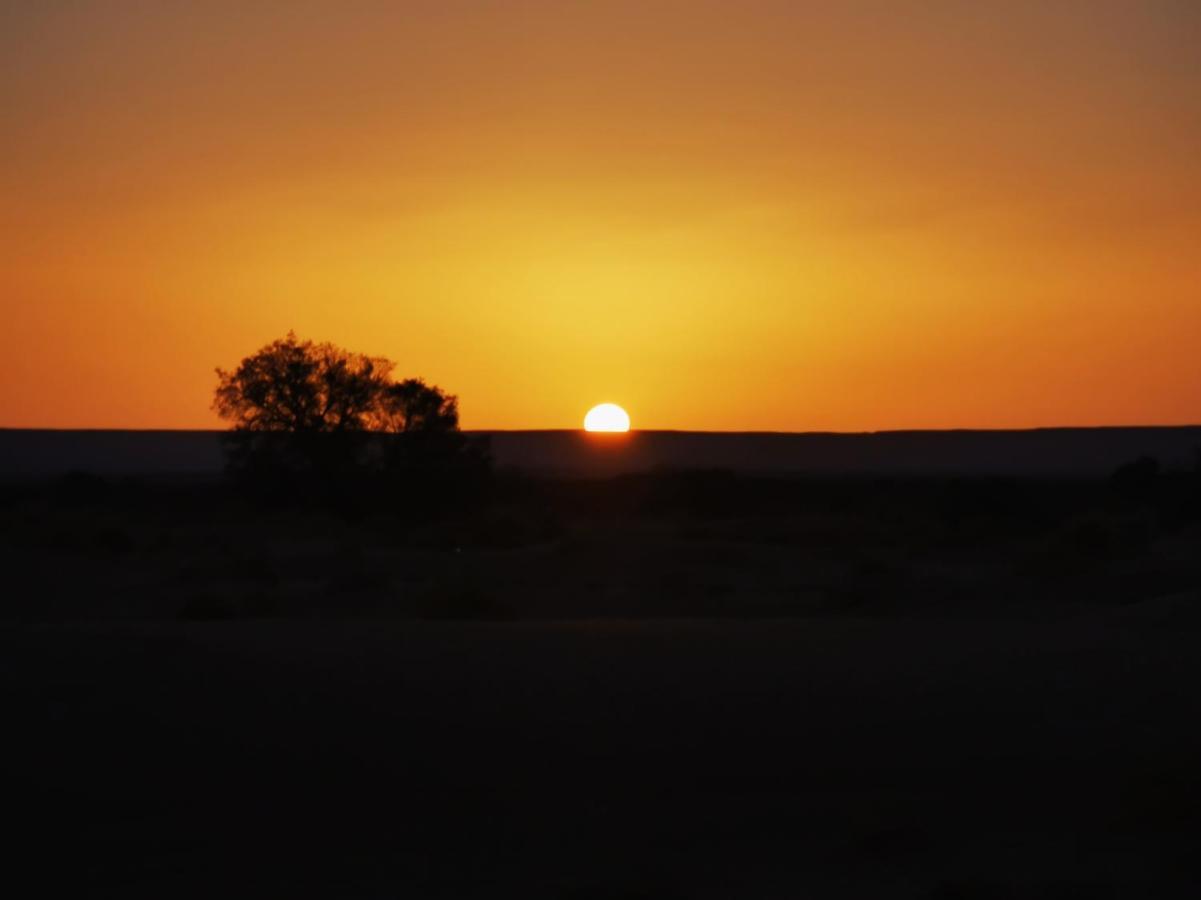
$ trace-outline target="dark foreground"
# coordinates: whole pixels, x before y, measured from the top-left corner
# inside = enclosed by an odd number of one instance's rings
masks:
[[[486,511],[440,521],[258,510],[215,490],[140,491],[80,480],[5,497],[2,548],[11,586],[0,638],[0,697],[4,710],[11,881],[27,866],[46,895],[67,884],[86,897],[1041,898],[1194,897],[1201,886],[1201,604],[1194,476],[1135,471],[1112,483],[747,483],[720,477],[506,487]]]
[[[1061,477],[1106,477],[1116,466],[1142,455],[1153,456],[1166,466],[1190,464],[1201,441],[1201,426],[1052,428],[1021,430],[892,431],[869,433],[804,433],[637,431],[619,435],[588,434],[578,430],[469,432],[488,441],[497,467],[562,476],[602,477],[643,472],[659,468],[721,468],[748,474],[858,475]],[[111,476],[155,474],[216,476],[224,467],[220,431],[45,430],[0,428],[0,474],[48,478],[78,469]]]
[[[47,887],[64,877],[92,896],[533,897],[1190,897],[1201,885],[1196,849],[1201,821],[1200,631],[1103,615],[1085,624],[895,622],[475,624],[262,623],[21,628],[3,633],[4,697],[18,798],[7,814],[47,857]]]

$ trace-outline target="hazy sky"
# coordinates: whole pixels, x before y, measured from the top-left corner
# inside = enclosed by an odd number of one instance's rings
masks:
[[[211,427],[214,372],[288,331],[396,359],[400,369],[460,394],[465,427],[576,427],[591,404],[610,399],[627,407],[636,427],[792,430],[1199,422],[1201,400],[1201,2],[1105,2],[589,2],[60,2],[0,5],[0,426]]]

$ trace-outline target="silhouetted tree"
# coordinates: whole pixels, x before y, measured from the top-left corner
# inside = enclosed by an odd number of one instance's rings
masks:
[[[348,352],[328,343],[300,342],[291,331],[284,339],[277,340],[242,361],[234,371],[217,370],[219,381],[213,405],[219,416],[232,422],[236,430],[258,432],[327,433],[382,429],[387,412],[386,396],[394,386],[389,377],[394,365],[390,361]]]
[[[453,431],[458,425],[457,398],[445,394],[436,387],[429,386],[419,379],[407,379],[401,382],[387,386],[383,398],[383,409],[385,430],[400,433],[436,433]]]
[[[231,471],[277,488],[281,480],[291,485],[300,476],[318,476],[325,485],[344,489],[348,479],[370,475],[408,478],[419,468],[426,487],[444,489],[450,482],[485,470],[488,456],[478,442],[468,441],[458,429],[457,398],[419,379],[392,380],[394,365],[390,360],[350,352],[329,343],[302,342],[292,332],[244,359],[234,371],[219,370],[213,406],[218,415],[234,426],[225,442]]]

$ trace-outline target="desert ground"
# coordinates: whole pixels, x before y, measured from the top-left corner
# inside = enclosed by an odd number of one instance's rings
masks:
[[[1167,604],[1142,616],[1102,615],[1064,623],[822,620],[737,622],[628,621],[531,624],[246,622],[9,627],[2,634],[5,701],[20,838],[52,853],[41,874],[49,886],[65,878],[91,896],[590,897],[1195,897],[1201,737],[1196,624],[1181,627]]]
[[[0,496],[0,561],[8,574],[0,639],[13,873],[28,867],[41,891],[95,897],[1000,898],[1193,897],[1201,885],[1195,850],[1201,833],[1201,514],[1199,475],[1140,464],[1101,478],[823,476],[775,478],[724,471],[662,472],[599,478],[498,476],[486,500],[435,515],[406,508],[403,498],[366,495],[335,509],[294,499],[254,500],[214,480],[72,476],[8,483]]]

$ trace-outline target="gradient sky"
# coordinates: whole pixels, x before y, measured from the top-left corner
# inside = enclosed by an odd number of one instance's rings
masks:
[[[61,2],[0,4],[0,426],[213,428],[213,373],[288,331],[395,359],[402,374],[422,376],[460,395],[465,427],[577,427],[590,404],[616,400],[641,428],[808,430],[1201,422],[1201,3],[1191,0],[1016,2],[532,2]]]

